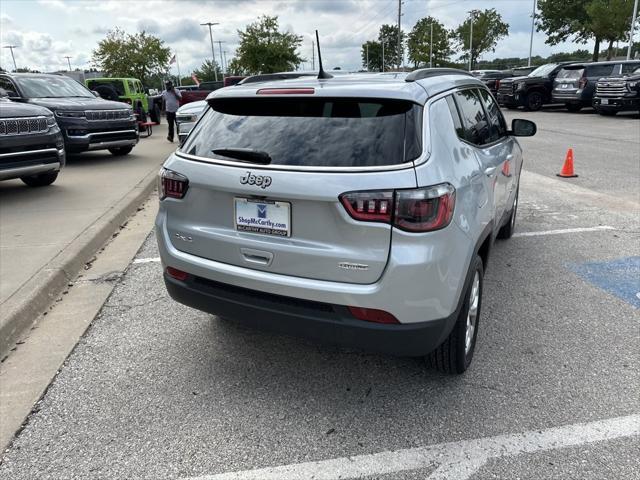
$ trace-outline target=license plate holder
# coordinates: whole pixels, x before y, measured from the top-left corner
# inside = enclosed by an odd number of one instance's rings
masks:
[[[607,99],[602,99],[601,102],[602,105],[607,105],[609,104],[609,100]]]
[[[236,230],[246,232],[283,237],[291,237],[291,203],[285,202],[239,197],[234,197],[234,226]]]

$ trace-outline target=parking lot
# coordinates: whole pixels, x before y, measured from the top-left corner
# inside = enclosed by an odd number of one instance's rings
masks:
[[[534,113],[506,111],[507,118],[528,118],[538,123],[538,136],[521,140],[525,153],[517,231],[513,239],[496,242],[486,276],[482,320],[473,366],[462,376],[445,376],[427,368],[421,360],[369,354],[261,332],[181,306],[167,297],[153,232],[149,235],[105,304],[2,459],[0,479],[122,478],[233,479],[257,478],[484,479],[492,478],[569,479],[638,478],[640,419],[638,335],[640,315],[640,197],[640,132],[637,114],[605,118],[588,111],[577,114],[547,109]],[[574,148],[577,179],[556,178],[568,147]]]

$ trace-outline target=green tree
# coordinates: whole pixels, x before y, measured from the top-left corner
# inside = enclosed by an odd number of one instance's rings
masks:
[[[487,9],[482,11],[476,10],[472,11],[471,16],[456,29],[452,32],[452,36],[457,40],[459,48],[464,52],[460,57],[463,60],[469,60],[469,46],[471,23],[473,18],[473,35],[471,49],[471,65],[473,66],[475,60],[488,51],[494,52],[498,41],[508,35],[509,29],[509,25],[503,21],[501,15],[494,9]]]
[[[193,72],[197,77],[199,81],[214,81],[216,78],[216,71],[217,73],[217,77],[220,81],[222,78],[222,72],[217,62],[215,62],[212,60],[205,60],[201,66]]]
[[[380,42],[372,41],[366,41],[362,46],[361,52],[362,60],[362,64],[366,69],[368,71],[382,71],[382,46]]]
[[[614,42],[628,37],[627,31],[631,20],[633,5],[633,0],[539,0],[538,4],[537,25],[537,30],[547,33],[546,44],[555,45],[570,40],[580,43],[584,43],[594,39],[592,61],[598,61],[600,52],[600,45],[602,41],[609,41],[608,56],[610,56]]]
[[[405,39],[405,35],[404,32],[400,31],[400,36],[401,52],[398,51],[398,39],[399,31],[397,25],[385,24],[381,26],[378,37],[378,42],[382,43],[384,40],[384,64],[385,70],[388,70],[394,66],[400,67],[402,63],[402,51]]]
[[[146,85],[149,79],[154,76],[166,73],[168,69],[171,52],[169,48],[165,46],[163,41],[158,38],[143,31],[135,34],[128,34],[118,28],[108,32],[105,39],[101,40],[91,56],[93,64],[110,76],[121,77],[131,77],[140,79]]]
[[[236,51],[236,57],[230,62],[229,67],[235,74],[248,75],[253,74],[295,70],[304,60],[296,51],[302,42],[302,37],[291,33],[279,31],[278,17],[263,15],[255,22],[248,25],[244,31],[238,30],[240,41],[239,47]]]
[[[408,59],[416,67],[429,64],[430,60],[431,44],[431,26],[433,26],[433,66],[438,65],[447,60],[453,52],[450,43],[450,34],[443,24],[432,17],[428,16],[419,20],[408,35],[407,45],[408,47]]]

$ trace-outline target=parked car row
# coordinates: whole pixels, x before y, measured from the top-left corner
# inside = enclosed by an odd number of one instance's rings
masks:
[[[525,76],[505,78],[500,79],[497,90],[497,98],[500,104],[508,108],[524,107],[526,110],[535,111],[548,104],[563,104],[571,112],[577,112],[586,107],[593,106],[600,114],[611,115],[621,111],[640,111],[640,92],[637,79],[640,75],[640,60],[631,61],[583,62],[567,62],[544,64]]]
[[[109,101],[96,97],[89,89],[72,79],[62,75],[25,73],[18,74],[2,73],[0,77],[0,140],[0,179],[20,178],[29,186],[44,186],[54,182],[60,169],[64,167],[66,153],[76,153],[93,150],[107,150],[117,156],[128,155],[138,142],[139,136],[136,118],[130,105],[117,101]]]

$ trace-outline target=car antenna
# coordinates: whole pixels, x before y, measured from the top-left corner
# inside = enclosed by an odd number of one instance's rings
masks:
[[[318,50],[318,56],[319,68],[318,79],[327,79],[332,78],[334,77],[330,74],[324,71],[322,63],[321,53],[319,39],[318,30],[315,30],[317,48]]]

